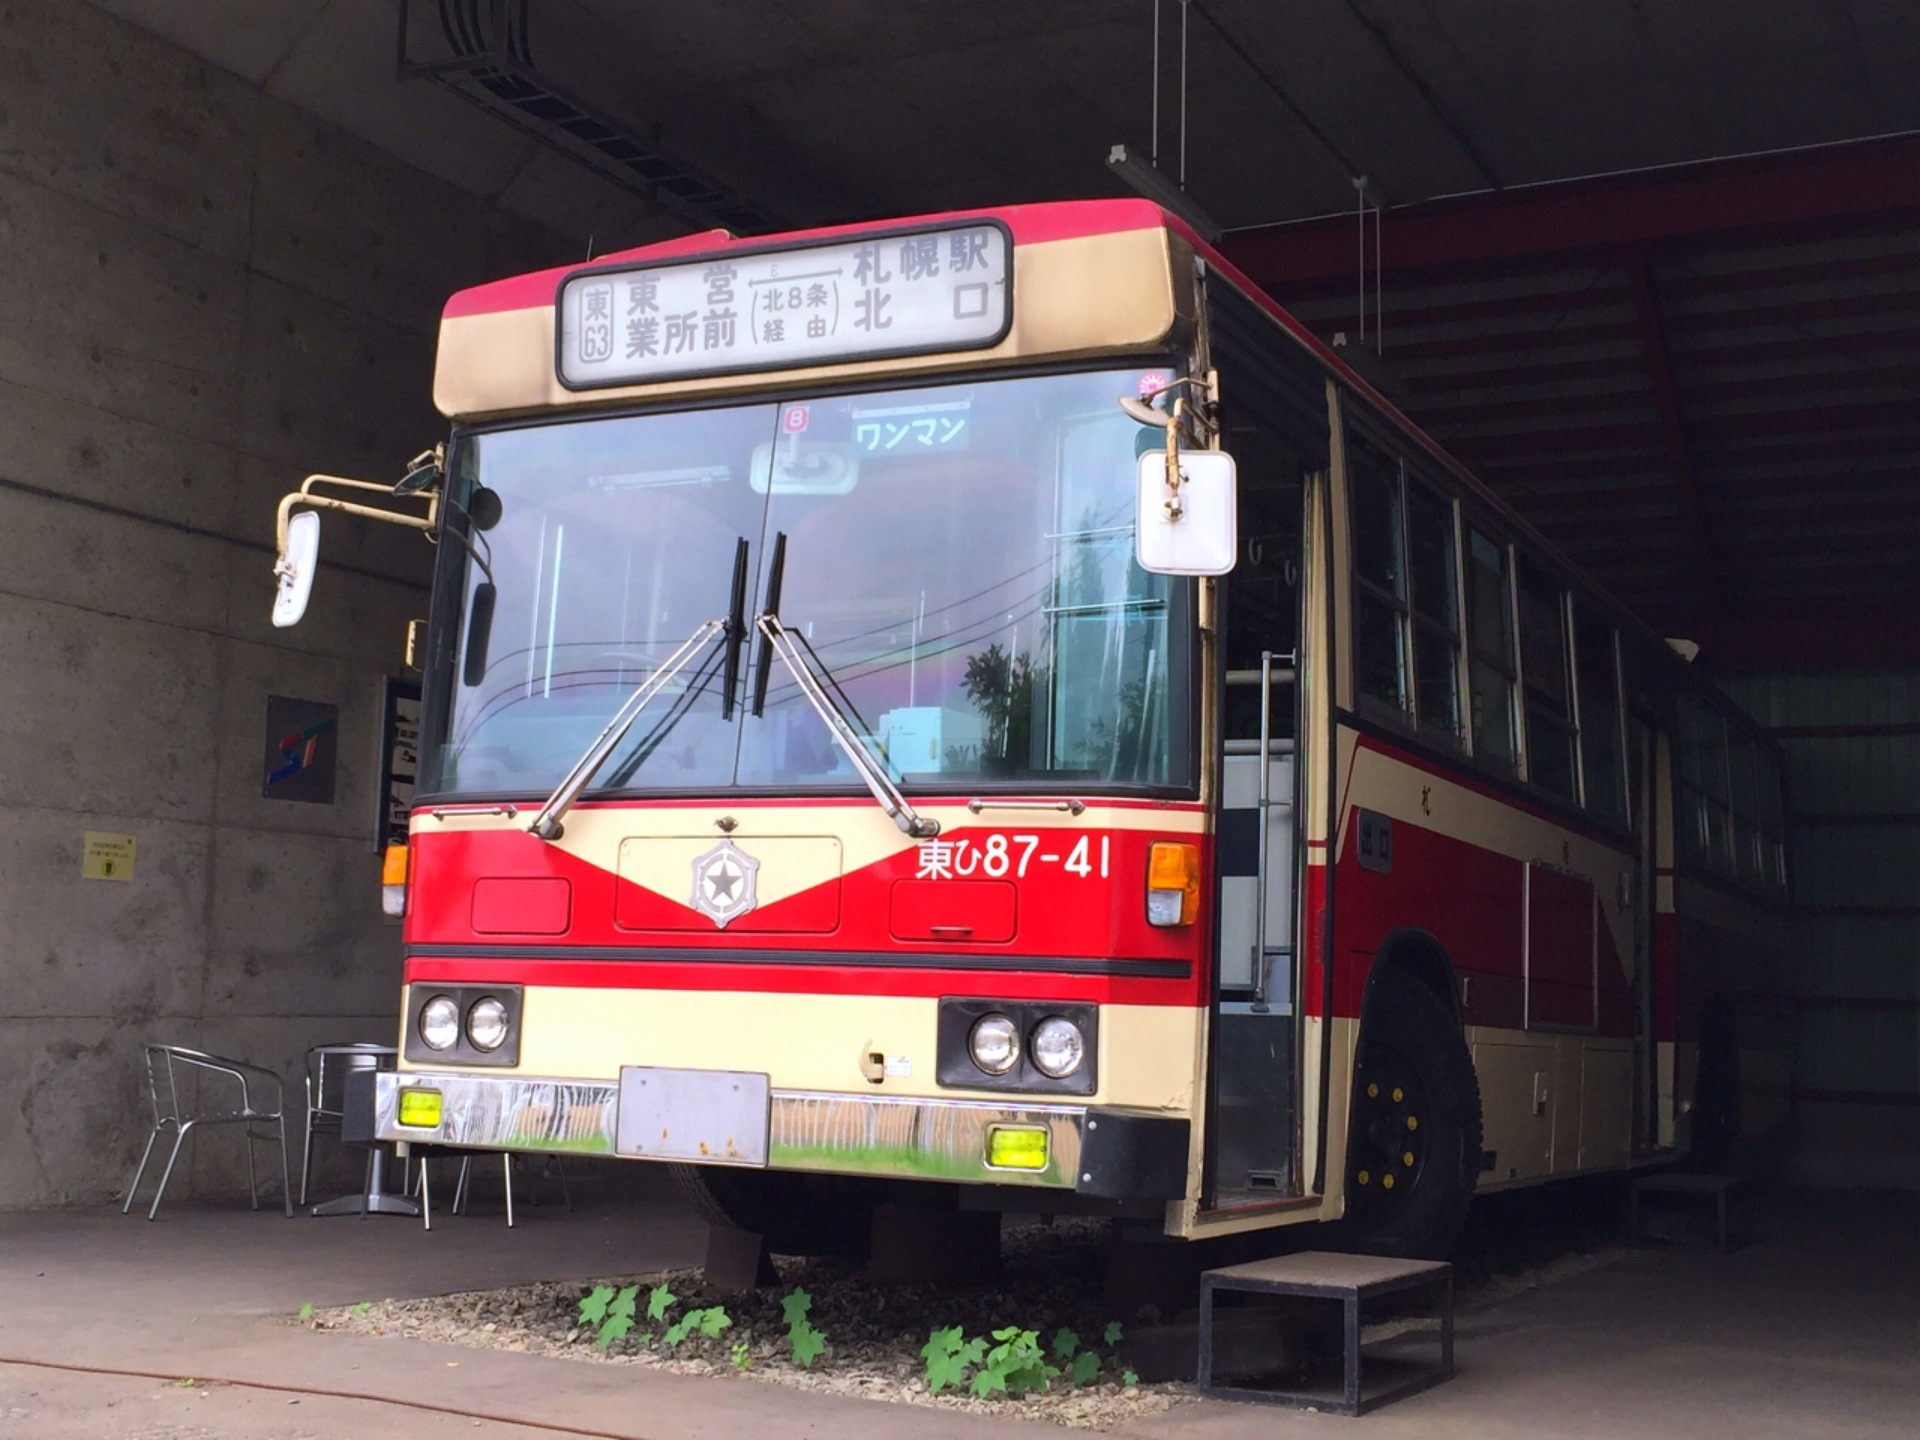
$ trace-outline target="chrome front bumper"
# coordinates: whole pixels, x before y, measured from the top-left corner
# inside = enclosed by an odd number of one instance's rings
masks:
[[[768,1168],[1075,1190],[1081,1175],[1082,1134],[1088,1107],[782,1091],[771,1091]],[[619,1086],[616,1082],[534,1078],[447,1072],[381,1072],[375,1079],[375,1132],[380,1139],[485,1149],[617,1156]],[[1044,1170],[997,1169],[986,1164],[989,1130],[1001,1125],[1045,1126],[1049,1134],[1048,1163]],[[399,1123],[400,1096],[408,1087],[437,1091],[441,1097],[441,1123],[431,1128]]]

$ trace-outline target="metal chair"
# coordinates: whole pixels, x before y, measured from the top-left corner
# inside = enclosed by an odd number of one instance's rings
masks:
[[[244,1124],[250,1196],[254,1210],[260,1208],[253,1152],[254,1143],[276,1143],[280,1146],[285,1214],[291,1219],[294,1207],[288,1170],[283,1090],[280,1077],[270,1070],[179,1046],[149,1045],[144,1050],[155,1122],[123,1204],[123,1214],[128,1213],[158,1138],[170,1128],[175,1137],[147,1216],[153,1221],[186,1137],[198,1125]],[[277,1134],[255,1134],[254,1123],[276,1124]],[[266,1093],[270,1088],[272,1109],[262,1108]]]
[[[316,1045],[307,1051],[305,1073],[306,1113],[303,1141],[302,1175],[299,1204],[307,1205],[310,1183],[313,1139],[316,1133],[338,1136],[341,1132],[347,1075],[356,1071],[390,1068],[396,1052],[393,1046],[368,1041]]]
[[[431,1210],[428,1160],[451,1152],[438,1147],[416,1147],[409,1152],[419,1163],[419,1177],[413,1192],[419,1196],[425,1229],[431,1230]],[[449,1213],[457,1216],[465,1214],[475,1151],[462,1153]],[[513,1165],[516,1158],[513,1152],[500,1152],[503,1169],[506,1225],[511,1228],[515,1227]],[[572,1212],[571,1195],[563,1161],[556,1155],[542,1158],[551,1162],[558,1178],[565,1208]]]

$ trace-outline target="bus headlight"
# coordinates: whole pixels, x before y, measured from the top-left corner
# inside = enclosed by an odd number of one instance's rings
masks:
[[[438,995],[426,1002],[419,1014],[418,1028],[421,1039],[433,1050],[442,1051],[449,1049],[458,1041],[460,1030],[460,1018],[458,1006],[450,996]]]
[[[1075,1073],[1084,1061],[1086,1050],[1085,1040],[1078,1026],[1059,1015],[1044,1019],[1035,1029],[1031,1041],[1030,1055],[1033,1065],[1049,1078],[1063,1079]]]
[[[476,1048],[489,1052],[496,1051],[507,1038],[510,1016],[506,1006],[498,999],[489,995],[475,1003],[467,1014],[467,1037]]]
[[[995,1013],[984,1016],[974,1024],[969,1036],[969,1052],[975,1064],[985,1073],[996,1076],[1008,1073],[1018,1063],[1020,1052],[1019,1030],[1007,1015]]]

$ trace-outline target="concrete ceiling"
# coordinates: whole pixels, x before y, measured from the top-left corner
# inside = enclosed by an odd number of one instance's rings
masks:
[[[1908,0],[1559,0],[1194,0],[1187,12],[1189,189],[1225,227],[1255,226],[1349,207],[1354,174],[1370,174],[1393,205],[1448,194],[1920,128],[1920,10]],[[1160,12],[1162,164],[1177,166],[1182,6],[1169,0],[1043,0],[1018,5],[897,0],[715,0],[679,5],[628,0],[528,0],[530,54],[537,69],[691,159],[789,224],[882,216],[984,204],[1117,193],[1101,161],[1113,142],[1151,150],[1153,27]],[[577,237],[596,229],[605,247],[635,239],[643,211],[635,201],[424,82],[395,79],[396,0],[94,0],[427,170]],[[415,38],[437,25],[435,0],[416,0]]]

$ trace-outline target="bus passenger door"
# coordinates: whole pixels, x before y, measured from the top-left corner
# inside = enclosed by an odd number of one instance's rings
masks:
[[[1260,739],[1226,741],[1217,836],[1219,869],[1218,982],[1215,1021],[1216,1205],[1296,1193],[1293,1171],[1294,1087],[1293,919],[1295,758],[1293,738],[1270,737],[1266,746],[1266,789],[1262,791]],[[1269,718],[1279,705],[1291,714],[1294,684],[1293,655],[1269,655],[1264,670],[1270,678]],[[1261,686],[1262,667],[1228,673],[1227,684],[1236,689]],[[1263,822],[1267,837],[1263,853],[1259,837]]]
[[[1224,589],[1222,714],[1216,845],[1218,883],[1209,1149],[1211,1206],[1218,1209],[1257,1204],[1299,1194],[1295,977],[1296,883],[1300,852],[1295,821],[1298,774],[1296,762],[1301,490],[1298,483],[1282,484],[1270,469],[1264,488],[1257,468],[1247,467],[1239,500],[1244,553]]]
[[[1210,362],[1220,375],[1218,440],[1236,458],[1239,553],[1234,569],[1219,582],[1211,697],[1218,717],[1209,737],[1214,797],[1217,871],[1214,981],[1209,1026],[1202,1210],[1255,1208],[1302,1196],[1311,1179],[1303,1155],[1303,1063],[1298,954],[1306,852],[1302,797],[1311,766],[1327,764],[1305,747],[1327,729],[1309,730],[1302,695],[1317,690],[1314,707],[1326,706],[1324,660],[1313,652],[1313,638],[1327,621],[1306,603],[1326,581],[1318,560],[1326,518],[1308,523],[1325,506],[1331,442],[1328,385],[1319,363],[1230,285],[1208,285]]]

